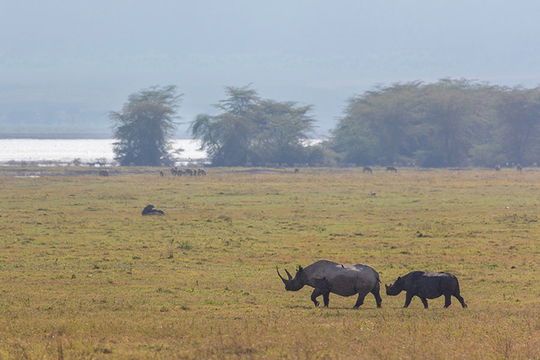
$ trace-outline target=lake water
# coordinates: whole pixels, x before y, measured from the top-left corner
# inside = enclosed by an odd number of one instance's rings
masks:
[[[0,139],[0,163],[6,163],[10,161],[19,161],[38,162],[42,161],[53,162],[70,162],[77,158],[84,162],[92,162],[100,158],[105,158],[108,162],[113,161],[114,156],[113,151],[113,139]],[[172,141],[173,149],[183,148],[184,150],[178,157],[184,161],[205,159],[207,156],[206,152],[199,150],[200,144],[199,140],[184,139]]]

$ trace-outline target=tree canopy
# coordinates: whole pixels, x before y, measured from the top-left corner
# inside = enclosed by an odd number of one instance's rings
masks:
[[[350,99],[344,113],[333,133],[329,146],[340,155],[344,162],[360,165],[375,164],[396,164],[413,163],[421,166],[440,167],[473,165],[490,166],[500,163],[528,164],[540,161],[540,88],[530,89],[500,87],[468,80],[443,79],[435,83],[427,84],[419,82],[401,83],[376,88]]]
[[[177,111],[182,95],[177,94],[177,88],[171,85],[162,87],[154,86],[140,91],[129,96],[121,111],[109,113],[114,123],[114,136],[116,140],[114,147],[115,159],[122,165],[154,166],[167,165],[172,162],[170,140],[172,134],[176,127]]]
[[[226,87],[227,98],[219,102],[215,107],[222,112],[217,115],[199,114],[190,126],[193,137],[201,140],[202,146],[208,153],[213,165],[224,166],[236,166],[251,165],[258,166],[274,164],[292,165],[309,161],[312,148],[305,145],[313,126],[314,120],[310,114],[311,106],[300,106],[294,102],[281,102],[260,98],[255,90],[246,85],[245,87]]]

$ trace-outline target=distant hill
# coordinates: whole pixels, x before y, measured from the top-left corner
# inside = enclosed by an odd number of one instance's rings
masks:
[[[78,137],[95,138],[110,138],[112,133],[111,123],[107,115],[107,111],[103,111],[92,109],[86,109],[79,104],[67,103],[46,103],[30,102],[28,103],[8,103],[0,104],[0,137],[6,138],[21,137],[25,137],[44,138],[48,137],[61,138]]]
[[[0,138],[46,138],[63,139],[76,138],[99,139],[112,138],[112,124],[107,110],[88,109],[79,104],[67,103],[46,103],[31,102],[27,103],[0,103]],[[189,138],[184,129],[180,129],[174,138]]]

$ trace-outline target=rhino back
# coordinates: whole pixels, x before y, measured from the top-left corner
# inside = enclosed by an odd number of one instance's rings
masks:
[[[369,266],[360,264],[350,265],[345,265],[326,260],[320,260],[304,268],[304,271],[308,278],[326,278],[330,280],[337,277],[356,278],[363,278],[378,281],[378,274],[374,269]]]
[[[427,298],[434,298],[440,296],[446,292],[453,292],[457,285],[457,280],[455,276],[449,273],[441,272],[427,272],[415,271],[404,276],[405,284],[404,289],[420,295]]]
[[[370,291],[373,289],[379,280],[377,272],[372,268],[368,266],[360,264],[352,265],[344,265],[328,261],[320,261],[309,266],[304,269],[308,278],[308,284],[315,287],[317,279],[325,279],[331,291],[340,295],[349,296],[354,294],[361,290]]]
[[[330,273],[340,265],[340,264],[331,261],[325,260],[320,260],[310,265],[305,267],[303,271],[306,275],[308,279],[319,278],[323,278],[329,273]]]

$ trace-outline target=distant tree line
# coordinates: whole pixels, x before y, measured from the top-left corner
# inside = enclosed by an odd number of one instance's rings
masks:
[[[344,115],[339,121],[327,146],[340,155],[340,161],[359,165],[374,164],[398,164],[413,163],[424,167],[475,166],[491,166],[508,163],[527,165],[540,162],[540,88],[528,89],[518,87],[508,88],[465,80],[444,79],[435,83],[425,84],[420,82],[400,83],[385,87],[379,87],[350,99]]]
[[[540,162],[540,88],[504,87],[468,80],[443,79],[434,83],[412,82],[380,86],[351,98],[329,139],[315,144],[311,143],[315,120],[311,114],[312,106],[261,98],[251,86],[226,88],[226,97],[215,106],[218,113],[214,115],[200,114],[191,124],[191,133],[208,153],[212,166],[274,166],[323,165],[328,166],[344,164],[367,165],[414,164],[427,167],[490,166],[507,163],[529,165]],[[146,89],[130,96],[122,111],[110,113],[115,123],[115,153],[121,164],[148,165],[167,165],[173,162],[169,140],[175,125],[176,111],[181,97],[174,86]]]

